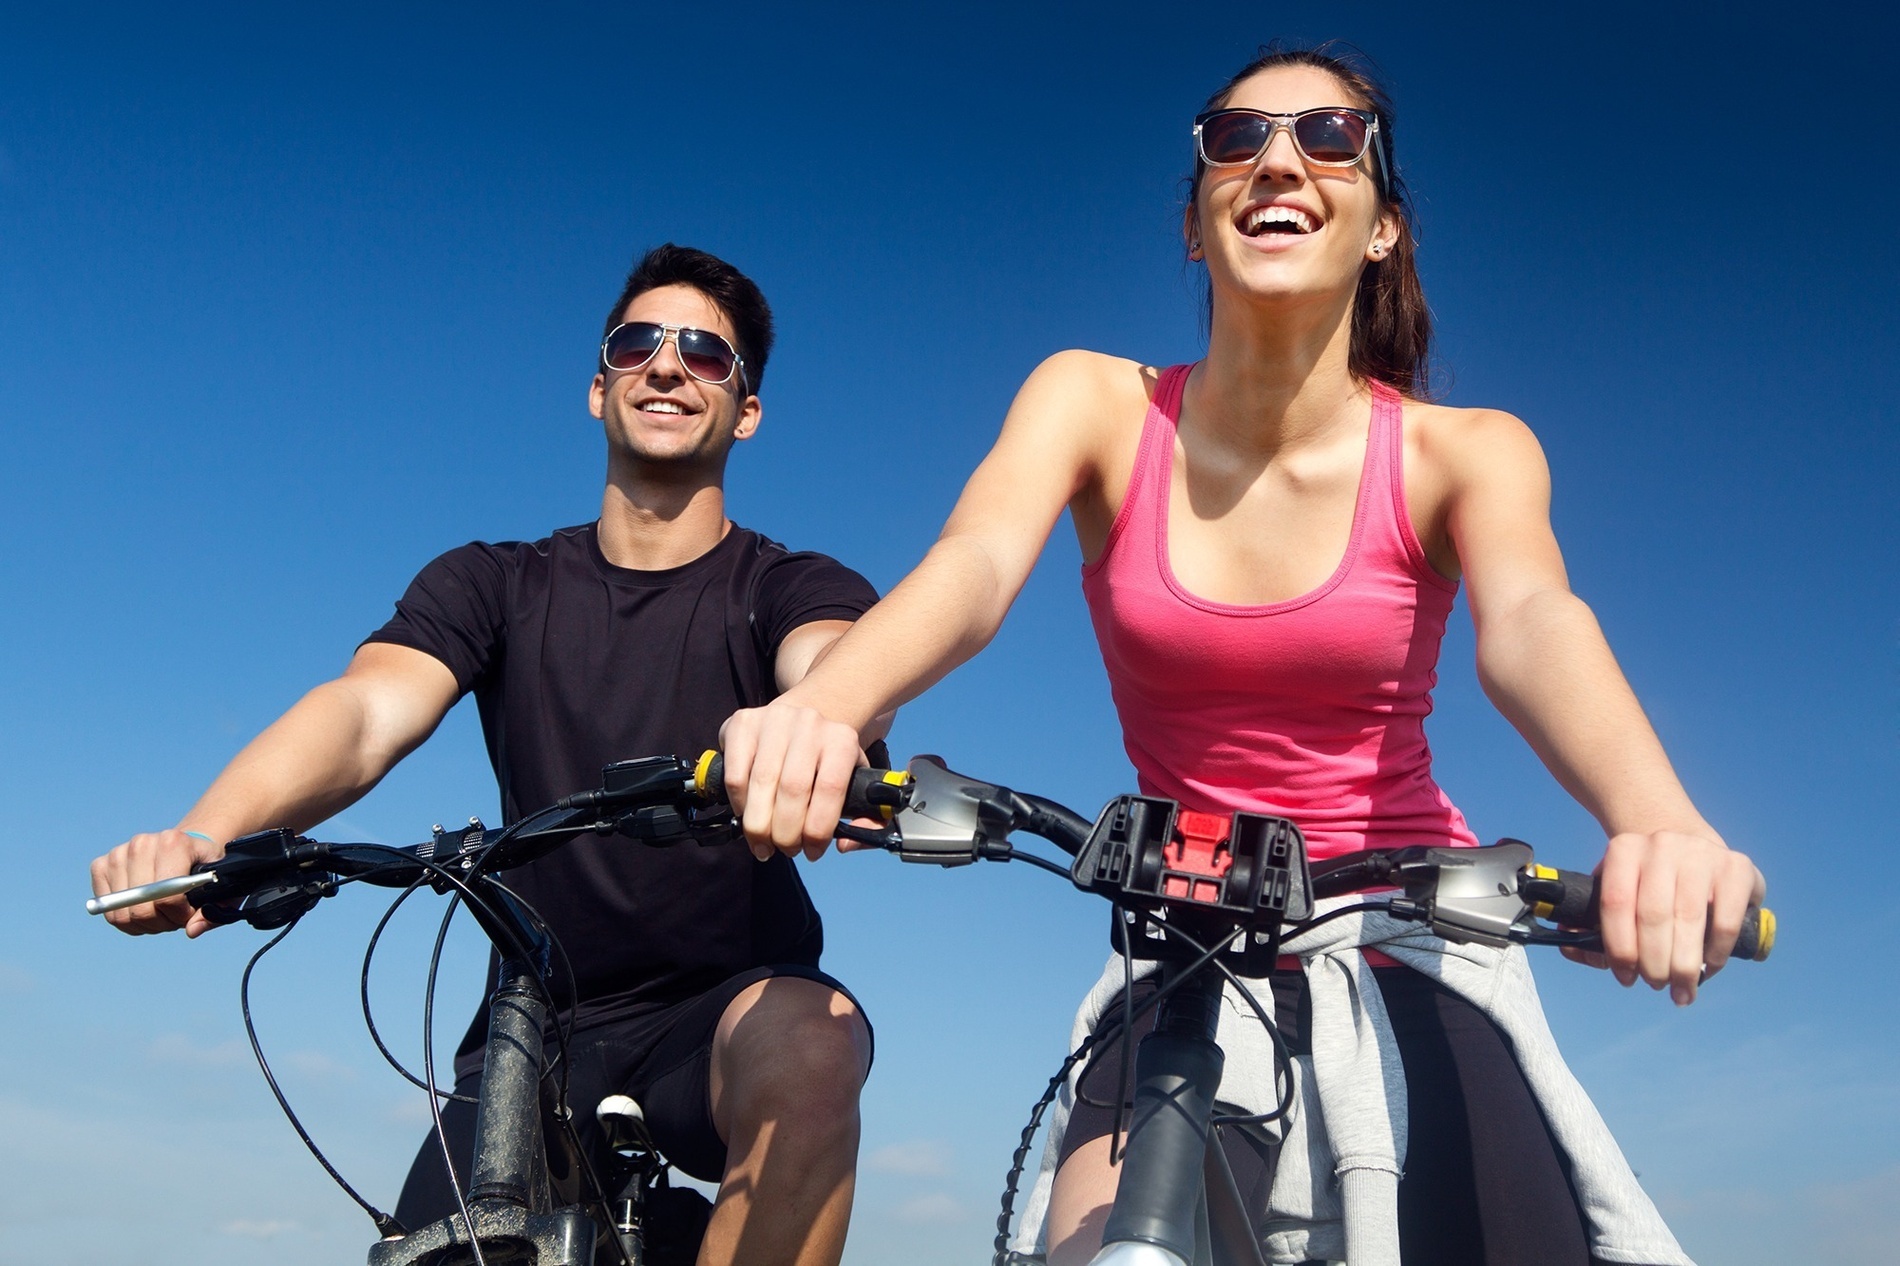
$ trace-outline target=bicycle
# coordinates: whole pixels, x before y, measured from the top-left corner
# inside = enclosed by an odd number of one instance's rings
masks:
[[[329,1176],[369,1215],[380,1237],[367,1254],[371,1266],[590,1266],[600,1249],[626,1266],[647,1266],[647,1209],[656,1191],[666,1187],[667,1164],[646,1134],[637,1103],[612,1095],[595,1108],[615,1159],[610,1182],[603,1182],[578,1140],[562,1081],[553,1080],[545,1051],[550,1040],[564,1080],[567,1038],[550,980],[558,946],[535,911],[495,877],[586,833],[619,834],[656,846],[721,845],[737,838],[731,816],[702,791],[704,770],[670,756],[610,764],[599,788],[574,794],[499,831],[473,818],[461,830],[436,827],[429,841],[409,847],[316,841],[279,828],[232,840],[223,857],[182,876],[90,899],[86,908],[92,915],[182,894],[217,923],[243,922],[278,933],[251,957],[240,986],[246,1029],[265,1079],[300,1138]],[[490,997],[474,1156],[466,1190],[449,1165],[458,1211],[425,1227],[407,1228],[365,1199],[337,1172],[301,1125],[269,1069],[249,1015],[249,986],[253,968],[319,901],[356,882],[404,889],[372,936],[369,955],[398,904],[425,885],[467,907],[501,956],[497,988]],[[439,1104],[450,1095],[436,1085],[430,1029],[436,960],[431,961],[425,1013],[424,1075],[413,1075],[385,1047],[368,1008],[369,956],[364,961],[364,1013],[377,1046],[396,1069],[427,1092],[445,1164],[450,1160]],[[558,1136],[552,1154],[546,1121]]]
[[[1143,1010],[1158,1007],[1155,1023],[1133,1060],[1134,1104],[1115,1201],[1094,1266],[1265,1266],[1214,1125],[1270,1122],[1287,1114],[1293,1093],[1286,1049],[1270,1016],[1242,981],[1271,973],[1285,938],[1345,915],[1373,910],[1426,925],[1445,941],[1501,947],[1512,944],[1598,947],[1596,877],[1538,864],[1529,845],[1513,839],[1478,848],[1418,846],[1360,852],[1309,865],[1298,825],[1283,818],[1240,811],[1224,817],[1184,810],[1175,801],[1136,795],[1117,796],[1092,822],[1051,800],[953,773],[936,757],[918,757],[902,772],[859,769],[845,807],[848,815],[884,818],[883,828],[840,825],[839,836],[894,852],[904,861],[956,866],[981,861],[1028,861],[1110,901],[1118,911],[1110,941],[1125,958],[1157,961],[1161,987],[1137,1009],[1124,1001],[1124,1033]],[[1224,1057],[1214,1035],[1224,984],[1233,983],[1274,1042],[1281,1098],[1273,1111],[1223,1120],[1214,1114]],[[1092,1036],[1068,1056],[1032,1112],[1007,1177],[994,1243],[993,1266],[1029,1263],[1007,1247],[1017,1183],[1043,1113],[1074,1066],[1091,1052]],[[1758,961],[1768,958],[1777,932],[1772,910],[1750,907],[1731,957]],[[1069,867],[1015,849],[1007,837],[1019,830],[1052,843],[1074,859]],[[1315,914],[1316,900],[1393,887],[1396,895]],[[723,769],[715,759],[706,772],[717,785]]]

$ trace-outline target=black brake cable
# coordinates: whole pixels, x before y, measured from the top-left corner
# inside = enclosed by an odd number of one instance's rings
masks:
[[[452,1147],[445,1128],[435,1075],[433,1045],[433,1005],[440,957],[453,917],[461,902],[460,891],[451,895],[437,934],[430,961],[425,989],[423,1028],[423,1048],[425,1076],[434,1131],[443,1159],[450,1187],[462,1218],[476,1266],[487,1265],[471,1215],[462,1181],[456,1172]]]
[[[240,992],[241,1010],[246,1031],[255,1059],[273,1095],[298,1136],[319,1164],[346,1194],[368,1214],[382,1236],[403,1234],[404,1230],[394,1217],[371,1204],[344,1178],[319,1149],[288,1102],[263,1053],[250,1009],[249,988],[254,969],[264,955],[284,940],[302,919],[300,914],[294,917],[250,958],[241,976]]]
[[[293,916],[280,932],[256,952],[248,962],[240,981],[241,1011],[254,1056],[280,1108],[308,1150],[337,1185],[370,1216],[380,1236],[404,1235],[407,1231],[392,1215],[377,1208],[364,1199],[328,1160],[314,1142],[289,1104],[262,1051],[250,1010],[249,985],[255,967],[264,954],[281,942],[299,923],[305,911]],[[352,847],[389,854],[401,864],[418,865],[438,875],[474,903],[486,906],[461,880],[439,864],[394,846],[361,843]],[[361,879],[362,875],[345,875],[336,878],[336,888]],[[478,1255],[478,1266],[487,1266]],[[436,1102],[432,1093],[432,1110]]]
[[[1220,972],[1227,982],[1232,983],[1268,1033],[1274,1045],[1276,1081],[1280,1083],[1279,1105],[1271,1112],[1247,1116],[1213,1117],[1211,1124],[1260,1124],[1275,1120],[1285,1115],[1291,1104],[1293,1077],[1291,1059],[1277,1024],[1264,1008],[1253,991],[1218,955],[1228,947],[1224,941],[1209,949],[1178,927],[1164,925],[1150,914],[1147,919],[1158,927],[1164,927],[1169,935],[1178,937],[1193,949],[1202,951],[1201,958],[1166,989],[1172,989],[1209,964]]]
[[[1358,913],[1383,913],[1391,911],[1391,902],[1387,900],[1361,903],[1338,908],[1300,923],[1287,925],[1283,939],[1292,940],[1319,926],[1339,918]]]
[[[455,1193],[477,1266],[486,1266],[461,1185],[455,1173],[440,1108],[442,1094],[435,1082],[433,1063],[433,1002],[441,952],[455,911],[463,901],[488,913],[490,923],[505,928],[505,923],[495,917],[492,908],[464,879],[434,860],[423,858],[408,850],[388,845],[367,843],[351,846],[365,851],[389,854],[394,865],[415,865],[434,875],[455,890],[444,916],[431,958],[425,991],[424,1034],[425,1089],[428,1093],[435,1133],[442,1150],[451,1188]],[[375,1210],[363,1202],[319,1153],[318,1158],[333,1178],[377,1219],[378,1230],[385,1235],[407,1233],[392,1217]],[[552,1005],[552,994],[538,972],[531,975],[543,997]],[[511,953],[525,962],[531,958],[526,947],[517,943],[510,946]],[[276,1085],[266,1068],[266,1075],[275,1093]],[[363,876],[348,876],[342,882],[353,882]],[[279,1093],[279,1100],[288,1115],[290,1110]],[[246,1020],[249,1025],[248,1000],[246,996]],[[247,989],[249,973],[247,968],[245,983]]]
[[[399,908],[425,883],[427,877],[420,877],[394,899],[374,929],[365,952],[360,985],[362,1009],[369,1034],[388,1065],[417,1088],[428,1090],[428,1083],[405,1066],[383,1041],[373,1016],[369,993],[371,964],[382,934]],[[478,1098],[451,1092],[437,1092],[450,1101],[475,1104]]]

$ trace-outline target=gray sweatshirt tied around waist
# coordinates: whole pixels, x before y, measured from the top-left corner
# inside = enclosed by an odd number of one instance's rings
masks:
[[[1336,918],[1287,943],[1282,952],[1300,958],[1311,996],[1311,1054],[1293,1060],[1294,1104],[1285,1121],[1274,1124],[1283,1143],[1266,1211],[1264,1252],[1271,1262],[1344,1261],[1354,1266],[1400,1266],[1396,1197],[1406,1142],[1406,1082],[1380,991],[1359,948],[1373,945],[1396,961],[1431,977],[1481,1010],[1504,1035],[1569,1166],[1596,1259],[1633,1266],[1693,1266],[1640,1186],[1601,1117],[1556,1050],[1523,949],[1450,944],[1419,925],[1371,912]],[[1219,1101],[1242,1115],[1269,1111],[1279,1102],[1272,1043],[1255,1014],[1229,984],[1216,1037],[1227,1056]],[[1061,1145],[1083,1067],[1078,1065],[1057,1097],[1038,1176],[1011,1247],[1021,1253],[1046,1253],[1044,1223]],[[1121,958],[1112,957],[1077,1013],[1070,1044],[1078,1044],[1119,1000],[1125,977]],[[1254,997],[1272,1015],[1272,990],[1260,987]],[[1137,963],[1137,975],[1152,974],[1156,964]],[[1360,897],[1319,904],[1322,911]]]

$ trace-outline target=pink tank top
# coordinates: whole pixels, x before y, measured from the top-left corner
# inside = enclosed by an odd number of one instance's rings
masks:
[[[1263,812],[1289,818],[1301,827],[1315,859],[1368,848],[1421,844],[1476,845],[1466,821],[1433,780],[1424,730],[1440,643],[1458,586],[1432,569],[1411,525],[1403,490],[1401,401],[1391,388],[1374,383],[1372,417],[1349,543],[1333,576],[1305,596],[1266,605],[1234,605],[1197,598],[1178,581],[1169,562],[1168,520],[1177,420],[1189,365],[1164,370],[1146,417],[1130,485],[1101,557],[1083,569],[1082,584],[1142,792],[1177,800],[1190,810]]]

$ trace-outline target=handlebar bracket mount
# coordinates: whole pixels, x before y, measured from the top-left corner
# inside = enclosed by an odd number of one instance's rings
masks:
[[[1195,956],[1183,941],[1166,935],[1170,921],[1206,944],[1210,936],[1232,942],[1224,957],[1238,974],[1259,977],[1271,971],[1277,958],[1281,924],[1310,917],[1312,902],[1304,839],[1297,826],[1287,819],[1246,812],[1223,816],[1183,810],[1175,800],[1126,794],[1108,804],[1075,861],[1070,875],[1076,886],[1144,914],[1117,925],[1117,949],[1125,933],[1131,954],[1143,960],[1178,960]]]

